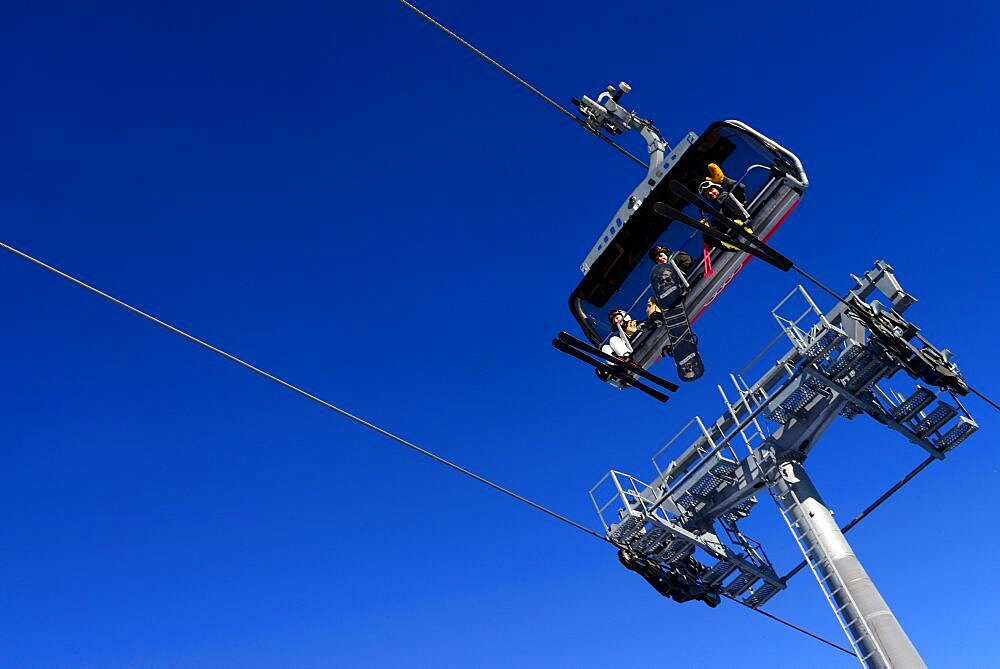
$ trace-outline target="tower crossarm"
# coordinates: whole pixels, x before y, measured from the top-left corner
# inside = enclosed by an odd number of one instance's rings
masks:
[[[732,480],[687,510],[695,522],[704,524],[725,513],[774,479],[774,463],[791,458],[802,462],[837,417],[850,418],[865,413],[939,459],[979,428],[954,395],[967,387],[948,350],[941,351],[919,335],[918,328],[899,314],[916,301],[901,289],[889,266],[880,260],[872,271],[856,279],[856,289],[824,315],[801,287],[791,294],[800,296],[817,319],[813,324],[772,312],[794,347],[742,395],[761,393],[758,403],[763,403],[762,417],[775,426],[764,441],[739,463]],[[900,372],[920,382],[905,394],[885,390],[878,385]],[[721,434],[751,406],[745,402],[723,414],[707,431]],[[877,290],[894,306],[888,309],[877,300],[866,301]]]
[[[759,544],[742,533],[737,523],[751,512],[760,491],[775,487],[783,464],[804,462],[823,434],[839,418],[851,419],[864,413],[939,459],[979,429],[956,395],[969,390],[948,349],[936,349],[903,314],[916,300],[902,290],[889,265],[878,260],[872,270],[857,278],[850,293],[824,314],[800,285],[771,312],[792,346],[751,385],[732,375],[738,398],[732,403],[723,392],[727,411],[707,425],[696,417],[652,457],[658,474],[648,485],[617,471],[604,478],[613,481],[618,499],[599,504],[591,491],[609,538],[630,556],[625,565],[658,565],[667,570],[680,559],[703,566],[686,572],[689,581],[711,592],[745,596],[744,602],[758,607],[784,587]],[[676,442],[690,444],[668,462],[663,457]],[[697,548],[709,555],[704,565],[693,558]],[[902,393],[887,387],[889,382],[911,386]]]
[[[699,528],[667,510],[668,505],[654,506],[655,500],[649,496],[649,486],[626,474],[612,471],[591,490],[591,495],[610,541],[620,548],[619,557],[625,566],[642,574],[663,594],[679,601],[698,599],[717,602],[722,593],[754,606],[763,604],[786,586],[767,558],[760,544],[740,532],[734,523],[724,523],[725,540],[710,528]],[[697,548],[704,554],[695,557]]]

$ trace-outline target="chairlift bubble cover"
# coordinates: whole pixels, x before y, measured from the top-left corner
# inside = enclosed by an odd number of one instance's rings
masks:
[[[571,294],[569,301],[570,310],[588,339],[598,345],[610,333],[606,317],[609,309],[624,309],[639,318],[635,310],[644,308],[650,290],[648,278],[652,263],[646,255],[653,246],[663,245],[675,252],[683,250],[699,260],[703,254],[701,235],[680,223],[668,220],[654,211],[653,204],[662,202],[695,218],[701,218],[697,208],[671,191],[670,183],[675,180],[695,191],[706,177],[709,163],[717,164],[726,175],[743,186],[754,232],[759,239],[767,240],[793,210],[809,183],[797,156],[739,121],[719,121],[710,125],[702,135],[678,146],[659,169],[650,174],[631,193],[584,263],[585,276]],[[713,250],[711,256],[712,276],[703,276],[704,261],[697,262],[685,275],[690,287],[684,299],[685,307],[693,322],[708,307],[750,259],[747,253]],[[664,332],[644,339],[632,359],[646,368],[660,357],[660,350],[667,342]]]

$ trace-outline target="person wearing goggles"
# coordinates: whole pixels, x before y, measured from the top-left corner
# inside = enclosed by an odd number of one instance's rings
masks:
[[[611,311],[607,317],[612,327],[612,335],[602,347],[602,351],[626,361],[631,356],[633,349],[631,340],[642,331],[642,323],[635,320],[624,310],[617,309]]]
[[[703,197],[713,203],[718,205],[720,212],[750,234],[754,233],[749,224],[750,217],[745,205],[746,198],[744,185],[726,176],[718,165],[714,163],[709,163],[706,168],[707,176],[699,185],[698,190]],[[718,249],[732,251],[738,250],[736,247],[707,236],[703,236],[706,259],[706,275],[710,274],[710,261],[707,256],[709,249]],[[703,218],[702,222],[718,229],[718,225],[709,219]]]

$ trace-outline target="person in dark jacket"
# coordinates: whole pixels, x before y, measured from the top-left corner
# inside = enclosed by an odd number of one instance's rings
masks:
[[[664,246],[655,246],[649,252],[649,257],[655,264],[663,264],[668,263],[672,259],[677,268],[686,274],[693,264],[693,260],[691,256],[682,250],[674,253],[668,248]],[[647,302],[646,309],[647,317],[654,317],[654,315],[661,313],[660,307],[656,304],[655,299],[651,296]]]
[[[750,223],[750,217],[745,205],[746,199],[745,186],[726,176],[716,163],[709,163],[706,169],[707,175],[698,187],[701,195],[711,202],[718,205],[721,213],[733,221],[748,233],[753,233]],[[732,251],[739,250],[731,245],[707,236],[702,236],[706,247]],[[718,229],[718,224],[710,220],[702,219],[703,223]]]
[[[672,259],[679,269],[685,272],[689,270],[693,262],[692,256],[683,251],[673,252],[667,247],[661,245],[653,247],[647,256],[657,264],[667,263]]]

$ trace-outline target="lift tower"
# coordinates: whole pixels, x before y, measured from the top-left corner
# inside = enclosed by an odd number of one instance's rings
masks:
[[[768,489],[861,663],[868,667],[924,667],[924,663],[858,559],[806,471],[805,460],[834,420],[867,415],[940,461],[979,428],[957,397],[970,392],[948,350],[935,349],[902,314],[916,301],[898,283],[889,264],[878,260],[872,270],[855,279],[856,287],[825,314],[800,285],[771,312],[793,346],[751,385],[739,375],[730,375],[735,391],[734,400],[719,386],[726,408],[722,416],[707,425],[697,416],[652,458],[658,474],[649,484],[619,471],[611,471],[589,491],[608,538],[618,547],[621,563],[644,576],[662,594],[678,601],[699,599],[713,606],[724,596],[758,608],[780,592],[799,567],[780,577],[759,543],[740,531],[739,521],[751,514],[761,490]],[[667,462],[663,455],[677,440],[693,435],[693,442],[673,460]],[[890,379],[895,387],[905,384],[903,393],[888,388]]]

